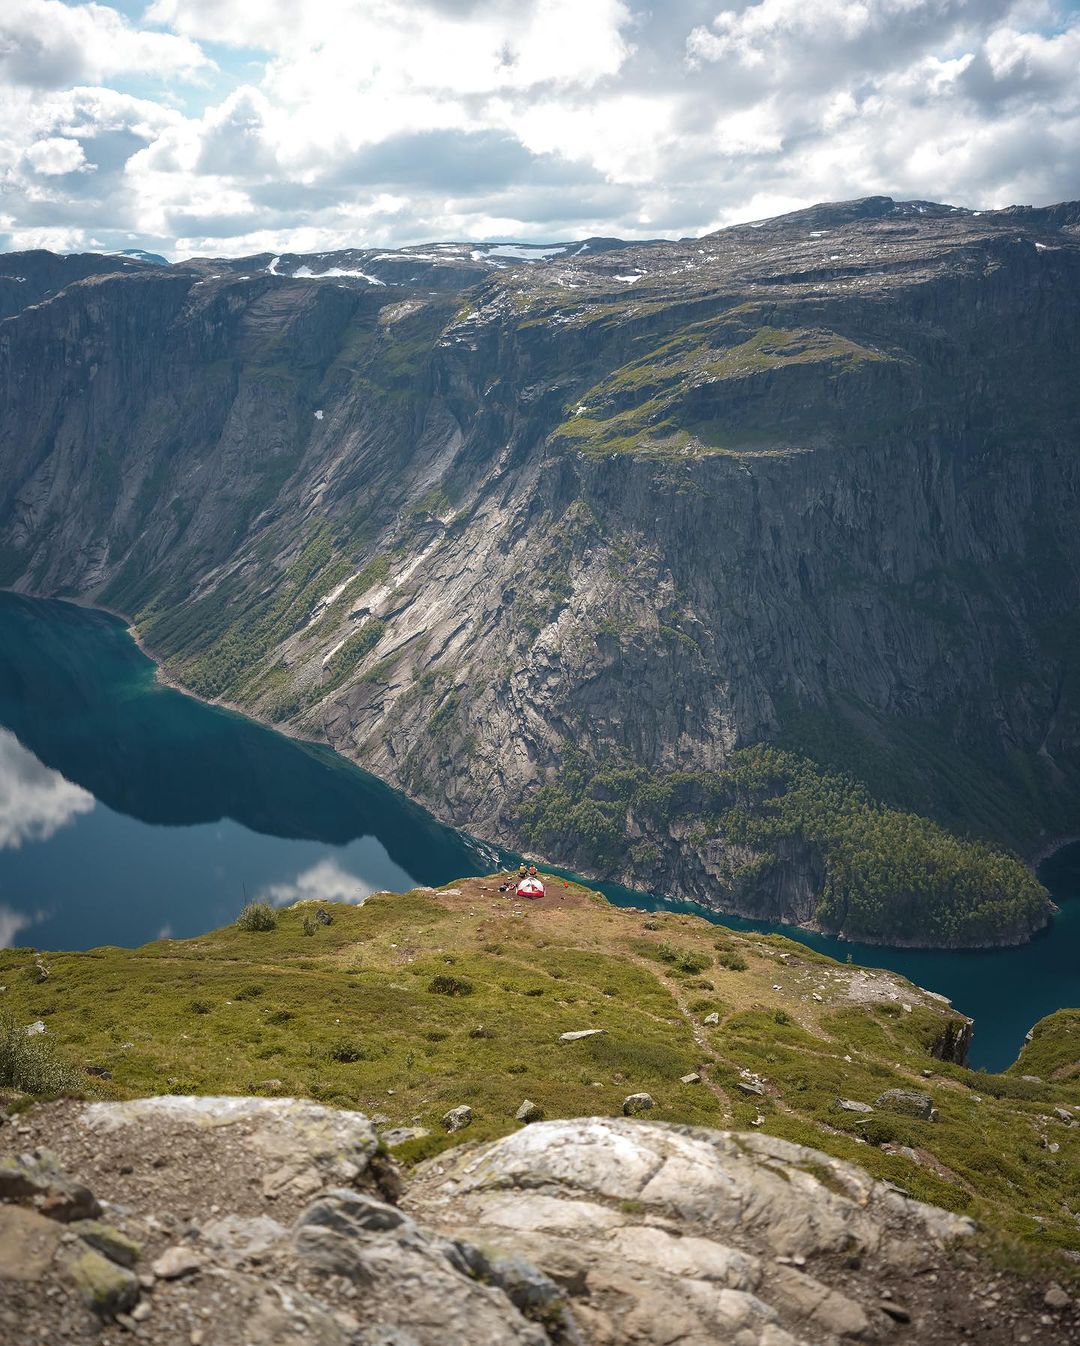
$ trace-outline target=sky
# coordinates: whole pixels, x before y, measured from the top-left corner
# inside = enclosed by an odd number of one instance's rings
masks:
[[[44,246],[61,252],[145,247],[170,257],[313,251],[455,239],[549,241],[600,235],[677,238],[826,201],[880,194],[982,208],[1080,198],[1080,0],[454,0],[0,0],[0,251]]]

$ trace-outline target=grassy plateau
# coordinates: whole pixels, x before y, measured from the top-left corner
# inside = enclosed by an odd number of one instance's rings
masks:
[[[0,950],[0,1087],[111,1098],[161,1093],[236,1093],[308,1097],[430,1132],[395,1151],[407,1163],[454,1143],[498,1136],[518,1127],[513,1114],[527,1097],[549,1117],[620,1114],[626,1095],[645,1090],[656,1100],[651,1119],[768,1132],[850,1159],[919,1198],[974,1215],[996,1234],[1044,1247],[1080,1249],[1080,1124],[1080,1012],[1066,1010],[1041,1022],[1017,1064],[1001,1076],[975,1072],[933,1054],[965,1021],[943,1002],[891,973],[839,963],[778,936],[735,933],[692,916],[617,909],[588,889],[552,877],[542,902],[521,901],[499,892],[500,875],[401,894],[378,893],[359,906],[304,903],[249,921],[188,940],[163,939],[134,950],[108,947],[77,953]],[[930,1093],[938,1117],[924,1122],[875,1105],[891,1087]],[[463,1102],[475,1111],[468,1130],[447,1136],[441,1116]],[[559,1036],[586,1028],[604,1032],[568,1043]],[[840,1098],[870,1104],[870,1113],[840,1109]],[[47,1030],[28,1040],[23,1027],[39,1019]]]

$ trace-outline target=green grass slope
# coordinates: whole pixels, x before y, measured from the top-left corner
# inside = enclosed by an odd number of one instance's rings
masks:
[[[1080,1118],[1080,1041],[1075,1010],[1043,1021],[1015,1069],[995,1077],[936,1059],[932,1051],[963,1022],[953,1011],[901,978],[835,962],[780,937],[736,934],[694,917],[619,910],[588,890],[553,879],[543,904],[505,898],[494,876],[401,895],[377,894],[360,907],[326,905],[332,923],[320,925],[305,904],[279,912],[273,930],[249,931],[231,926],[189,941],[160,940],[141,948],[38,955],[27,949],[0,950],[0,1014],[19,1027],[41,1018],[49,1051],[79,1073],[90,1096],[218,1092],[310,1097],[432,1131],[397,1152],[408,1161],[452,1143],[503,1134],[517,1127],[512,1114],[529,1097],[550,1117],[618,1113],[627,1094],[644,1090],[654,1097],[656,1120],[767,1131],[852,1160],[916,1196],[973,1215],[997,1232],[1049,1247],[1080,1249],[1080,1126],[1069,1125],[1070,1112]],[[894,1087],[923,1089],[932,1096],[938,1120],[918,1121],[879,1108],[866,1115],[837,1108],[839,1097],[870,1104]],[[471,1128],[448,1138],[439,1119],[461,1102],[475,1110]],[[19,1062],[0,1048],[0,1086],[18,1084]],[[602,1035],[561,1043],[562,1033],[598,1028]]]

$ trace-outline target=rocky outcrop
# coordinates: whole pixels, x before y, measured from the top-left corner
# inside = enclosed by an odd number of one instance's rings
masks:
[[[607,1346],[614,1343],[758,1346],[836,1346],[843,1341],[891,1340],[899,1323],[926,1346],[962,1342],[980,1322],[978,1305],[1002,1277],[955,1248],[968,1242],[972,1221],[916,1202],[851,1165],[774,1138],[607,1118],[532,1123],[501,1140],[444,1154],[414,1171],[403,1202],[393,1198],[368,1119],[293,1100],[166,1097],[119,1104],[42,1105],[0,1132],[21,1147],[50,1146],[66,1167],[86,1180],[104,1209],[100,1219],[64,1224],[41,1203],[42,1158],[10,1159],[6,1171],[24,1167],[35,1190],[7,1188],[0,1209],[0,1323],[41,1339],[81,1341],[135,1339],[166,1346],[227,1340],[248,1346],[446,1346]],[[1028,1340],[1061,1343],[1075,1339],[1076,1310],[1062,1287],[1017,1282],[979,1340],[1002,1346],[1039,1305]],[[78,1185],[54,1166],[49,1169],[61,1192]]]
[[[863,774],[889,800],[1019,846],[1080,800],[1080,716],[1069,681],[1080,557],[1076,524],[1080,249],[1072,212],[920,212],[878,197],[684,242],[505,268],[457,294],[273,266],[143,268],[75,283],[0,325],[0,583],[99,601],[135,616],[148,643],[184,682],[324,739],[455,823],[493,840],[530,843],[521,810],[580,754],[587,778],[630,765],[659,777],[724,768],[740,746],[777,738]],[[796,831],[771,849],[721,835],[697,814],[630,812],[618,822],[618,846],[582,819],[543,831],[543,845],[584,871],[762,916],[812,922],[829,881],[820,845]],[[1045,898],[995,936],[1020,940],[1049,918]],[[577,799],[602,824],[608,787],[598,782]]]

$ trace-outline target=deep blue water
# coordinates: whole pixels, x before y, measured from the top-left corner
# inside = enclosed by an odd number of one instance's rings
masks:
[[[306,896],[353,902],[378,889],[400,890],[490,871],[517,858],[444,826],[397,792],[325,748],[287,738],[238,714],[211,706],[162,686],[121,622],[103,613],[0,593],[0,945],[29,944],[42,948],[86,948],[107,943],[134,946],[161,936],[187,937],[230,921],[248,897],[284,903]],[[1013,1061],[1029,1026],[1057,1008],[1080,1005],[1080,899],[1079,845],[1058,853],[1041,874],[1062,907],[1050,930],[1020,948],[977,952],[906,950],[846,943],[796,929],[716,916],[694,905],[598,883],[615,904],[690,911],[734,927],[780,932],[842,960],[890,968],[947,997],[977,1021],[971,1064],[997,1070]]]

